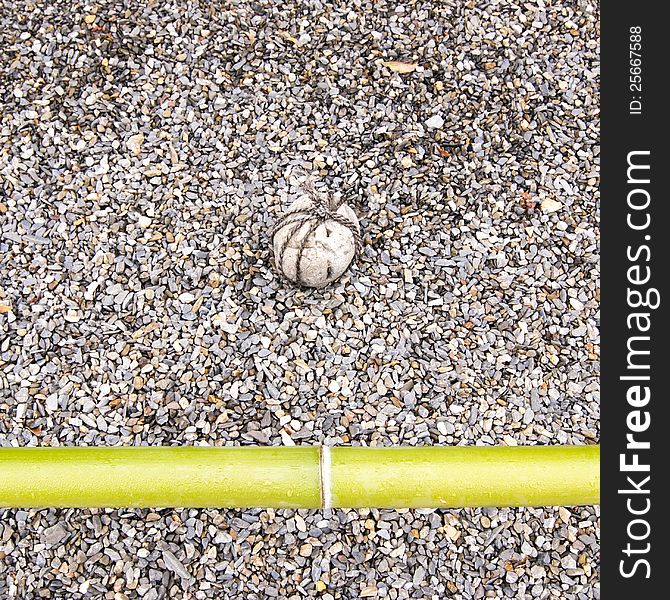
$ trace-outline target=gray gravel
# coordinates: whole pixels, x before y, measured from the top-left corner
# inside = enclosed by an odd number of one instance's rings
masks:
[[[223,3],[144,3],[116,0],[90,4],[0,1],[0,445],[334,444],[375,445],[597,443],[599,436],[598,17],[597,2],[411,2],[230,1]],[[0,510],[0,598],[7,598],[408,598],[599,598],[599,509],[548,509],[295,511],[289,510]],[[299,192],[291,181],[297,168],[309,171],[319,184],[345,195],[360,216],[366,242],[358,263],[339,283],[319,291],[291,290],[272,271],[267,231]]]

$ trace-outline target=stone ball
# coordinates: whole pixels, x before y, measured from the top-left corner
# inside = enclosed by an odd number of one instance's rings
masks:
[[[356,255],[356,236],[359,232],[359,221],[354,211],[348,205],[343,203],[334,211],[325,210],[308,197],[300,197],[294,201],[275,228],[272,242],[276,269],[288,280],[297,285],[317,288],[325,286],[341,277],[348,268]],[[347,225],[333,218],[333,212],[346,219]]]

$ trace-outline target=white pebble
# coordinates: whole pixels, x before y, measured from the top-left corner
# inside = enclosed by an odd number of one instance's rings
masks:
[[[425,123],[427,127],[435,129],[440,129],[444,124],[444,119],[439,115],[434,115],[428,119]]]

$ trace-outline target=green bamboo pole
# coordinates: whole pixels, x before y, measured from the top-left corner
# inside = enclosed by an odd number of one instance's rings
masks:
[[[412,447],[390,448],[248,447],[18,448],[0,448],[0,507],[244,507],[261,506],[303,508],[334,507],[409,507],[522,506],[598,504],[599,500],[599,446],[533,446],[529,447]]]
[[[0,448],[0,507],[244,507],[261,506],[284,507],[312,507],[320,505],[319,465],[319,447],[291,448],[259,447],[134,447]]]
[[[386,507],[424,507],[590,505],[599,503],[599,446],[457,447],[428,447],[415,448],[384,448],[371,451],[356,447],[332,448],[332,504],[336,506],[359,507],[365,506]]]

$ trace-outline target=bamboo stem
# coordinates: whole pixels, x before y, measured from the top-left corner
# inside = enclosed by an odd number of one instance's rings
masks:
[[[278,448],[272,447],[229,447],[221,448],[199,447],[122,447],[104,448],[68,447],[64,448],[0,448],[0,506],[65,507],[173,507],[182,506],[205,507],[242,507],[261,506],[284,507],[314,507],[320,505],[319,466],[319,447]]]
[[[372,450],[356,447],[332,448],[332,501],[335,506],[360,507],[364,506],[387,507],[537,506],[556,505],[587,505],[599,503],[599,446],[460,447],[426,447],[414,448],[386,448]]]
[[[248,447],[0,448],[0,507],[246,507],[259,506],[303,508],[335,507],[427,507],[582,505],[599,503],[599,446],[532,446],[528,447],[412,447],[389,448]]]

